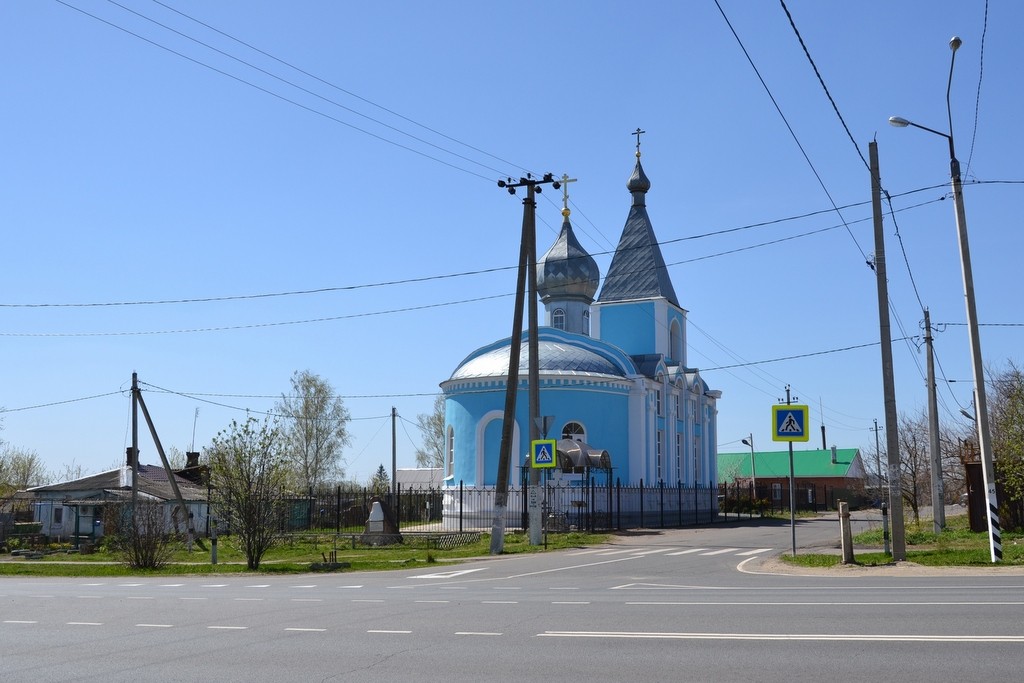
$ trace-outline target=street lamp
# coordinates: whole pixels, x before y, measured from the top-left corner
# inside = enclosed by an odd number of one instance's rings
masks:
[[[992,449],[986,399],[984,373],[980,343],[972,272],[961,179],[960,165],[955,155],[950,103],[950,90],[956,50],[963,44],[959,37],[954,36],[949,42],[952,54],[947,92],[947,112],[949,120],[949,134],[911,122],[901,117],[890,117],[889,123],[897,127],[912,126],[946,138],[949,145],[951,178],[959,243],[968,325],[968,332],[972,355],[973,379],[975,383],[977,426],[988,508],[988,524],[991,562],[999,562],[1002,556]]]
[[[751,450],[751,458],[752,486],[755,498],[757,497],[756,484],[756,470],[755,466],[754,443],[752,432],[748,438],[749,439],[742,439],[742,443],[749,446]]]

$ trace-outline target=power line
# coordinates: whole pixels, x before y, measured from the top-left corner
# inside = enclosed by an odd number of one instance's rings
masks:
[[[965,177],[969,174],[975,143],[978,125],[980,106],[980,99],[984,68],[984,55],[985,41],[987,30],[989,1],[985,0],[984,11],[983,26],[980,43],[979,70],[978,86],[976,94],[974,124],[972,134],[970,150],[964,173]]]
[[[857,152],[865,167],[870,170],[870,167],[861,150],[858,144],[851,133],[836,103],[828,89],[806,45],[784,0],[780,0],[782,7],[797,38],[818,80],[850,140],[853,144]]]
[[[845,220],[818,172],[778,103],[756,66],[752,58],[722,8],[719,0],[714,1],[729,28],[758,78],[808,165],[837,214],[845,224]],[[847,224],[846,229],[852,241],[853,241],[865,262],[869,260]]]
[[[83,397],[27,406],[16,408],[0,408],[0,414],[11,413],[50,407],[87,401],[95,399],[118,395],[122,395],[123,391],[115,391]]]

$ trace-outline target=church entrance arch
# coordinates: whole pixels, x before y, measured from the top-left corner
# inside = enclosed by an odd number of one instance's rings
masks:
[[[561,438],[583,443],[586,443],[586,431],[581,423],[574,421],[570,421],[565,424],[562,429]]]

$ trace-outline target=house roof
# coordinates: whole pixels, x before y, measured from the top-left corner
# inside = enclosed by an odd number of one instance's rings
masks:
[[[116,469],[61,483],[30,488],[26,492],[34,495],[45,494],[63,493],[67,499],[87,499],[105,492],[109,495],[116,491],[130,491],[132,487],[131,482],[131,468],[125,464]],[[147,465],[139,464],[138,491],[165,500],[172,500],[175,496],[166,472],[162,466]],[[185,500],[205,500],[207,496],[206,489],[198,486],[176,474],[175,479],[182,496]]]
[[[859,449],[836,449],[836,463],[832,462],[832,450],[817,450],[793,451],[793,470],[795,478],[816,478],[837,477],[858,479],[864,477],[864,471],[860,456]],[[754,452],[755,475],[759,478],[771,478],[790,477],[789,454],[788,449],[786,451]],[[730,482],[738,478],[751,478],[751,451],[735,453],[718,453],[718,482]]]

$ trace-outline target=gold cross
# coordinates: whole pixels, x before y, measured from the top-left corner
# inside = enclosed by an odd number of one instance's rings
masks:
[[[568,208],[568,183],[577,182],[577,179],[570,179],[567,174],[564,174],[560,180],[563,191],[563,216],[568,216],[569,209]]]
[[[636,154],[639,158],[640,154],[640,135],[647,133],[639,128],[631,134],[637,136],[636,150]]]

